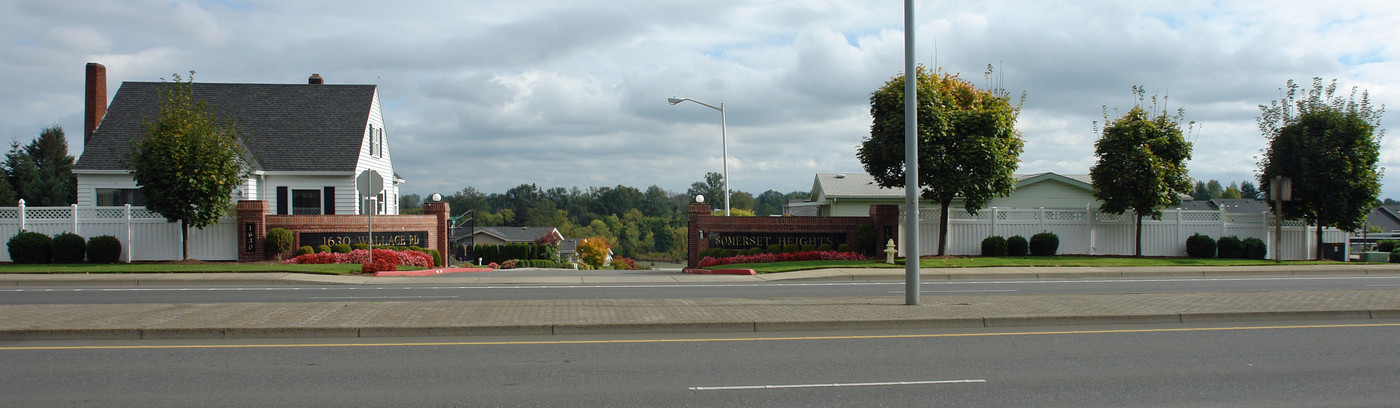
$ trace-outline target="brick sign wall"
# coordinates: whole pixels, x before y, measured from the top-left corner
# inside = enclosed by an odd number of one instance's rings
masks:
[[[736,217],[712,216],[709,204],[694,203],[689,206],[688,243],[688,268],[698,268],[700,251],[712,248],[745,249],[756,247],[765,248],[769,245],[820,245],[825,243],[835,247],[841,244],[853,244],[856,227],[868,224],[875,228],[875,237],[880,249],[888,239],[897,239],[898,207],[892,205],[872,206],[870,217],[802,217],[794,216],[772,217]]]
[[[267,215],[267,201],[257,200],[245,200],[238,203],[239,225],[241,234],[239,260],[249,262],[273,259],[274,254],[266,254],[264,240],[267,230],[274,228],[285,228],[293,233],[295,241],[294,247],[323,245],[333,241],[353,244],[367,240],[367,215]],[[441,202],[425,203],[425,215],[375,215],[373,221],[374,241],[375,245],[417,246],[447,254],[447,222],[448,204]]]

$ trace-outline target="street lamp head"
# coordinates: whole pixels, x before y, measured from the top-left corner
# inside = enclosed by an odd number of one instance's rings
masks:
[[[668,100],[669,104],[674,105],[678,104],[685,101],[685,99],[684,99],[672,97],[668,98]]]

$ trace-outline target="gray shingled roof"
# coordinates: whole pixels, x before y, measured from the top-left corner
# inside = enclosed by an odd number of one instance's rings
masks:
[[[555,230],[555,227],[475,227],[475,233],[486,233],[497,237],[507,242],[518,242],[529,243]]]
[[[338,171],[353,172],[356,168],[376,85],[247,84],[193,83],[195,97],[206,101],[219,117],[232,117],[244,135],[253,157],[255,169],[267,171]],[[103,119],[75,166],[76,170],[123,170],[118,158],[130,151],[129,139],[141,136],[141,122],[157,119],[162,82],[124,82],[118,90]]]
[[[887,188],[880,187],[876,184],[873,177],[866,173],[858,171],[857,172],[835,173],[816,173],[816,183],[821,185],[822,192],[828,197],[843,198],[904,198],[904,191],[903,187]],[[1048,175],[1057,175],[1073,181],[1083,183],[1085,188],[1091,185],[1091,178],[1086,174],[1076,174],[1062,175],[1047,172],[1043,173],[1023,174],[1013,174],[1017,181],[1022,182],[1037,177]]]

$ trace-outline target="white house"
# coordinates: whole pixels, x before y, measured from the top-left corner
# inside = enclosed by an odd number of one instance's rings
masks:
[[[380,108],[380,98],[375,85],[326,85],[320,75],[312,75],[306,84],[261,84],[193,83],[194,96],[205,101],[218,117],[234,119],[252,157],[253,174],[231,193],[234,200],[267,200],[270,214],[307,214],[344,215],[363,214],[373,209],[376,214],[398,214],[399,187],[404,181],[394,172],[389,141]],[[84,152],[75,164],[78,206],[143,205],[143,198],[128,170],[121,165],[121,158],[130,151],[130,140],[141,137],[141,122],[157,119],[162,82],[123,82],[105,112],[99,104],[106,102],[105,68],[98,64],[88,64],[88,122]],[[377,202],[360,200],[355,177],[370,169],[382,176],[384,190],[377,195]],[[94,81],[94,65],[99,72]]]
[[[810,200],[804,202],[789,202],[788,207],[789,214],[827,216],[869,216],[869,206],[883,204],[904,205],[905,195],[903,188],[882,188],[876,184],[873,177],[863,172],[844,173],[816,173]],[[987,207],[1006,208],[1097,209],[1102,203],[1093,197],[1091,181],[1088,175],[1063,175],[1047,172],[1032,174],[1016,174],[1015,190],[1009,195],[992,199]],[[937,208],[937,204],[927,200],[921,200],[920,206],[926,208]],[[964,205],[960,199],[955,199],[950,208],[959,209]]]

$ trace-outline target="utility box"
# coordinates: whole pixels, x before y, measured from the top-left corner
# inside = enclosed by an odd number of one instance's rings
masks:
[[[1360,259],[1361,262],[1374,263],[1385,263],[1389,262],[1389,253],[1383,252],[1362,252]]]
[[[1344,244],[1340,243],[1323,243],[1323,258],[1341,262],[1347,262]]]

